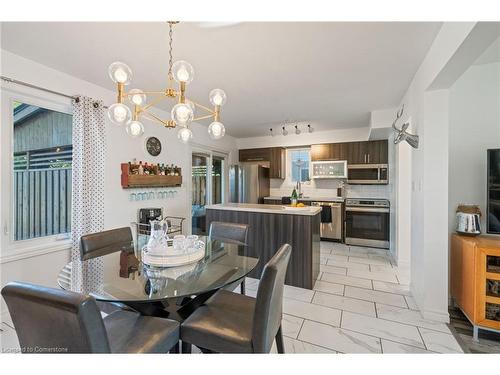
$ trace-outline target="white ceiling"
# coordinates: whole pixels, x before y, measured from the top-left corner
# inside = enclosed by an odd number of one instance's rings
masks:
[[[230,23],[208,28],[206,23],[181,23],[174,28],[174,60],[181,59],[189,61],[195,69],[195,78],[188,88],[188,98],[207,104],[210,88],[222,88],[227,92],[228,100],[221,114],[228,133],[236,137],[248,137],[268,134],[268,124],[279,123],[287,119],[305,122],[314,122],[316,131],[368,126],[370,110],[393,107],[398,104],[440,27],[440,23],[360,22],[260,23]],[[16,23],[2,23],[2,48],[75,76],[111,89],[115,89],[107,74],[107,68],[112,61],[125,61],[132,69],[134,76],[130,87],[146,90],[161,89],[165,84],[168,58],[167,37],[168,28],[165,23]]]

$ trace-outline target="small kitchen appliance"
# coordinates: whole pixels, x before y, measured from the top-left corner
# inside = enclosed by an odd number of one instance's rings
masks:
[[[476,205],[466,205],[462,204],[457,207],[456,214],[456,230],[459,234],[475,236],[481,234],[480,222],[481,214],[480,208]]]

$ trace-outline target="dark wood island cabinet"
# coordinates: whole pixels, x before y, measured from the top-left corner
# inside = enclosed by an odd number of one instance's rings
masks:
[[[229,203],[207,206],[206,210],[207,226],[213,221],[218,221],[249,224],[248,247],[248,255],[260,258],[259,264],[249,276],[259,279],[264,265],[269,261],[282,244],[289,243],[292,247],[292,253],[286,276],[285,283],[289,285],[312,290],[319,275],[320,255],[320,214],[321,208],[308,206],[303,208],[295,208],[278,205],[270,205],[248,204]]]

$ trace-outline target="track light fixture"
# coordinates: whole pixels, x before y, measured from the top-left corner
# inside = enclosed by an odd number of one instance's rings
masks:
[[[287,119],[282,126],[280,131],[277,134],[282,134],[280,135],[286,136],[289,134],[288,130],[286,128],[287,125],[291,125],[291,124]],[[301,124],[297,123],[293,126],[295,135],[299,135],[303,132],[300,128]],[[314,129],[312,128],[310,124],[309,125],[308,123],[306,132],[308,133],[312,133]],[[269,129],[271,137],[277,135],[273,131],[273,127]]]

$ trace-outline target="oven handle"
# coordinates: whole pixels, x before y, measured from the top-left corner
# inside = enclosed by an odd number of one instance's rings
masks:
[[[376,208],[366,207],[368,208],[360,207],[346,207],[345,211],[356,212],[366,212],[385,213],[389,213],[391,209],[387,208]]]

